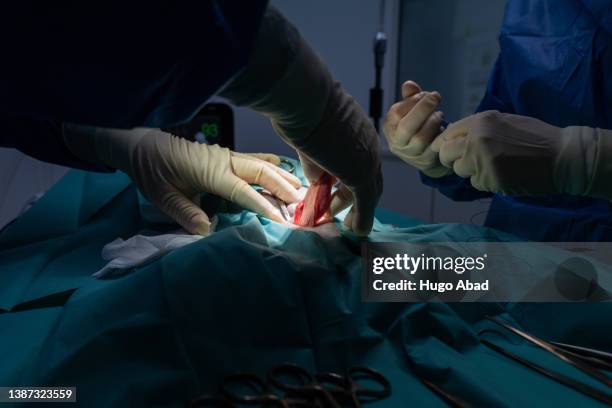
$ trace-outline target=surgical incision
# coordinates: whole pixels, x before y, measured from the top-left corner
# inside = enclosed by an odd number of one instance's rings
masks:
[[[303,200],[298,203],[294,213],[293,224],[306,227],[314,227],[331,221],[332,217],[330,211],[332,187],[335,181],[334,177],[327,173],[323,173],[320,178],[309,187]]]

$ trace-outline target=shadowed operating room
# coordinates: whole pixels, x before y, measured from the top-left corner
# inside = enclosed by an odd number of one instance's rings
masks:
[[[12,5],[0,31],[5,59],[0,80],[0,266],[0,406],[30,406],[45,400],[59,406],[108,407],[505,407],[612,406],[612,213],[612,42],[612,4],[591,0],[343,0],[303,2],[254,0],[249,2],[205,0],[193,5],[161,3],[123,5],[118,3]]]

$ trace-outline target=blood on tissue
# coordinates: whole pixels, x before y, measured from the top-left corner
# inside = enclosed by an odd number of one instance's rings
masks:
[[[318,180],[309,187],[303,200],[298,203],[295,210],[293,222],[297,225],[305,227],[312,227],[327,223],[332,221],[332,217],[330,212],[331,198],[331,193],[332,187],[335,182],[335,178],[331,175],[327,173],[323,173]]]

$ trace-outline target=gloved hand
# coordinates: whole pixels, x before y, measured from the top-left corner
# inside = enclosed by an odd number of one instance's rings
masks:
[[[431,143],[441,131],[441,126],[443,118],[442,112],[436,110],[441,100],[440,94],[436,92],[423,92],[419,85],[412,81],[407,81],[402,86],[402,94],[403,100],[394,104],[387,113],[383,127],[390,151],[405,162],[421,171],[427,176],[437,178],[449,174],[451,171],[440,163],[437,153],[431,150]]]
[[[251,187],[249,183],[259,184],[285,202],[295,202],[299,200],[297,189],[301,184],[299,180],[287,172],[259,158],[234,152],[216,145],[211,146],[188,141],[156,129],[139,128],[131,130],[106,129],[65,123],[63,132],[67,147],[81,159],[96,163],[103,163],[113,168],[122,170],[132,178],[145,197],[192,234],[207,235],[210,230],[210,219],[191,199],[201,192],[213,193],[278,222],[285,222],[279,211]],[[269,155],[259,156],[270,159]]]
[[[317,181],[324,170],[339,178],[340,184],[332,200],[331,209],[334,214],[353,203],[353,207],[345,219],[345,225],[357,234],[365,235],[371,230],[375,209],[382,190],[382,178],[378,136],[369,119],[360,107],[331,76],[323,62],[305,42],[294,27],[275,9],[270,7],[262,22],[249,65],[221,91],[220,95],[237,105],[250,107],[270,117],[274,129],[284,140],[296,149],[307,177],[312,182]]]
[[[432,150],[439,152],[441,162],[462,177],[469,177],[472,185],[479,190],[521,196],[564,193],[611,199],[612,195],[612,131],[577,126],[573,127],[559,128],[530,117],[486,111],[465,118],[450,125],[433,143]]]

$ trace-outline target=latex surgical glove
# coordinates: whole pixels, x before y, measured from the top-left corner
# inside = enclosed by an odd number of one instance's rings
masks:
[[[279,210],[252,188],[249,184],[259,184],[282,200],[291,203],[299,200],[298,188],[301,184],[297,178],[268,162],[253,156],[237,153],[218,146],[201,144],[183,139],[157,129],[140,128],[129,130],[106,129],[65,123],[63,132],[66,145],[76,156],[91,162],[100,163],[125,172],[130,176],[146,198],[192,234],[207,235],[210,230],[210,219],[191,199],[200,193],[208,192],[224,198],[275,221],[285,222]],[[271,160],[270,155],[259,156]]]
[[[366,114],[350,95],[334,80],[323,62],[301,37],[295,28],[271,6],[262,21],[249,65],[221,91],[220,95],[237,105],[249,107],[270,117],[274,129],[283,139],[297,150],[307,177],[312,182],[318,179],[322,171],[327,171],[341,181],[332,201],[332,212],[336,213],[352,204],[352,208],[345,219],[345,225],[359,235],[366,235],[372,228],[375,207],[382,192],[382,176],[380,160],[378,135]]]
[[[524,196],[563,193],[575,195],[584,195],[608,199],[612,198],[612,131],[577,126],[560,128],[530,117],[487,111],[470,116],[452,124],[439,136],[432,147],[434,151],[439,151],[440,161],[461,177],[470,178],[471,184],[478,190],[511,195]]]
[[[437,152],[431,151],[431,143],[440,134],[443,117],[442,112],[436,110],[441,100],[440,94],[436,92],[423,92],[419,85],[412,81],[406,81],[402,87],[402,94],[403,100],[392,105],[385,118],[383,127],[390,151],[402,160],[430,177],[439,178],[452,172],[440,163]]]

